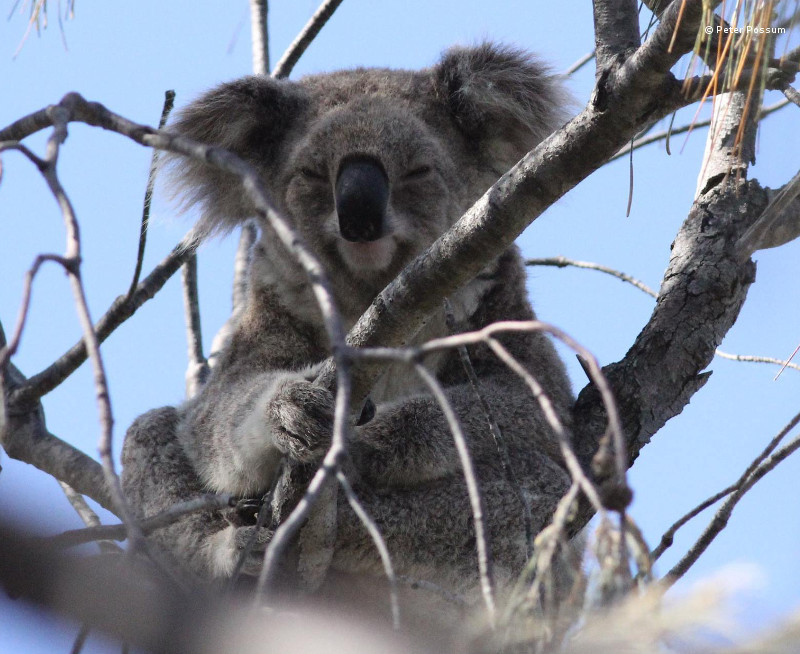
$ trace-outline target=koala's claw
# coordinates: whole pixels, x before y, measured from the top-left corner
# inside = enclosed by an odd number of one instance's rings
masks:
[[[317,461],[330,445],[333,425],[334,401],[332,394],[327,390],[304,380],[292,380],[283,383],[274,393],[267,407],[267,419],[271,425],[277,446],[296,460],[305,463]]]

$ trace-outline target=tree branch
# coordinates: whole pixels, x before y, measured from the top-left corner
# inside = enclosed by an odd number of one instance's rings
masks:
[[[275,66],[272,76],[279,79],[288,77],[294,66],[316,36],[324,26],[343,0],[324,0],[324,1],[301,31]]]
[[[637,4],[636,0],[594,0],[593,7],[597,76],[602,75],[604,71],[618,65],[622,59],[640,45]]]
[[[93,328],[100,344],[146,302],[154,296],[195,250],[197,244],[190,232],[153,270],[138,286],[130,301],[126,295],[119,295]],[[36,403],[38,399],[55,388],[77,369],[88,358],[85,343],[81,340],[45,370],[32,376],[11,393],[8,403],[20,407]]]
[[[186,373],[186,392],[187,398],[193,398],[200,390],[205,383],[210,371],[208,364],[203,354],[197,273],[197,260],[195,252],[182,266],[182,284],[187,338],[188,362]]]

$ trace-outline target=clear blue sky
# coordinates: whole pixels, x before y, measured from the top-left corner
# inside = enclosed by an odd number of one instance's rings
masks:
[[[0,124],[6,124],[75,90],[140,123],[156,124],[165,89],[175,89],[179,106],[212,84],[251,72],[247,2],[143,2],[78,4],[76,20],[65,22],[65,50],[54,12],[40,37],[33,33],[14,60],[13,56],[25,31],[26,17],[17,13],[0,25]],[[733,482],[765,443],[799,410],[800,372],[788,371],[775,383],[773,367],[714,360],[712,380],[642,453],[631,474],[636,495],[632,514],[653,546],[668,525],[699,501]],[[454,1],[379,2],[346,0],[297,67],[293,76],[359,65],[417,68],[433,63],[446,46],[489,38],[534,50],[561,71],[593,47],[591,4],[572,0],[561,3]],[[673,138],[671,157],[658,145],[636,153],[633,209],[627,219],[628,161],[607,166],[561,200],[527,230],[519,242],[526,256],[559,255],[602,263],[626,271],[656,288],[667,264],[671,242],[691,203],[706,132]],[[115,135],[74,124],[62,155],[60,176],[77,210],[83,234],[84,274],[94,319],[129,286],[150,152]],[[676,591],[732,563],[752,563],[761,570],[764,585],[742,598],[744,622],[763,625],[800,606],[800,523],[796,501],[800,458],[789,459],[755,488],[736,510],[730,524]],[[126,428],[137,415],[151,408],[182,401],[186,359],[182,307],[177,278],[103,345],[115,418],[115,449],[118,453]],[[622,357],[649,316],[652,300],[633,288],[593,272],[534,268],[529,274],[531,296],[541,317],[564,328],[608,364]],[[17,312],[24,273],[39,252],[63,252],[63,224],[54,202],[33,167],[17,154],[4,155],[0,202],[0,317],[10,333]],[[800,243],[757,254],[758,278],[740,318],[722,346],[730,352],[786,357],[800,341],[798,287]],[[45,266],[36,283],[29,323],[16,363],[26,375],[39,371],[78,339],[80,333],[65,278],[58,268]],[[3,457],[0,478],[0,510],[50,534],[81,525],[53,480],[28,466]],[[99,433],[89,371],[86,366],[44,400],[49,430],[94,456]],[[67,652],[77,627],[39,618],[28,609],[0,596],[0,652]],[[758,162],[751,173],[769,186],[781,185],[800,168],[798,109],[791,107],[767,120],[760,132]],[[206,244],[199,257],[205,347],[229,313],[233,239]],[[189,228],[190,218],[179,216],[162,196],[155,202],[144,271],[161,259]],[[272,2],[269,23],[273,64],[316,7],[316,0]],[[711,515],[706,514],[683,530],[657,568],[663,572],[683,553]],[[579,107],[588,100],[594,78],[591,65],[569,82]],[[584,384],[583,372],[568,359],[576,391]],[[112,651],[101,640],[92,640],[87,652]],[[676,125],[691,117],[694,109],[679,115]],[[40,152],[44,138],[29,139]]]

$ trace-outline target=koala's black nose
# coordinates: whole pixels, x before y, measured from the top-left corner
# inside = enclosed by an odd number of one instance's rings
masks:
[[[388,178],[380,162],[375,159],[363,156],[345,158],[340,166],[335,189],[335,201],[341,237],[352,242],[368,242],[377,240],[384,235],[384,220],[389,194]]]

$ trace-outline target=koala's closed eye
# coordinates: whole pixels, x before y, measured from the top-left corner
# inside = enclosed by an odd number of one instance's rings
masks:
[[[312,182],[323,183],[327,183],[329,180],[327,174],[324,172],[313,169],[308,167],[304,167],[300,169],[299,174],[306,180]]]
[[[401,180],[405,182],[409,182],[425,180],[433,174],[433,168],[428,165],[420,165],[409,170],[402,175]]]

